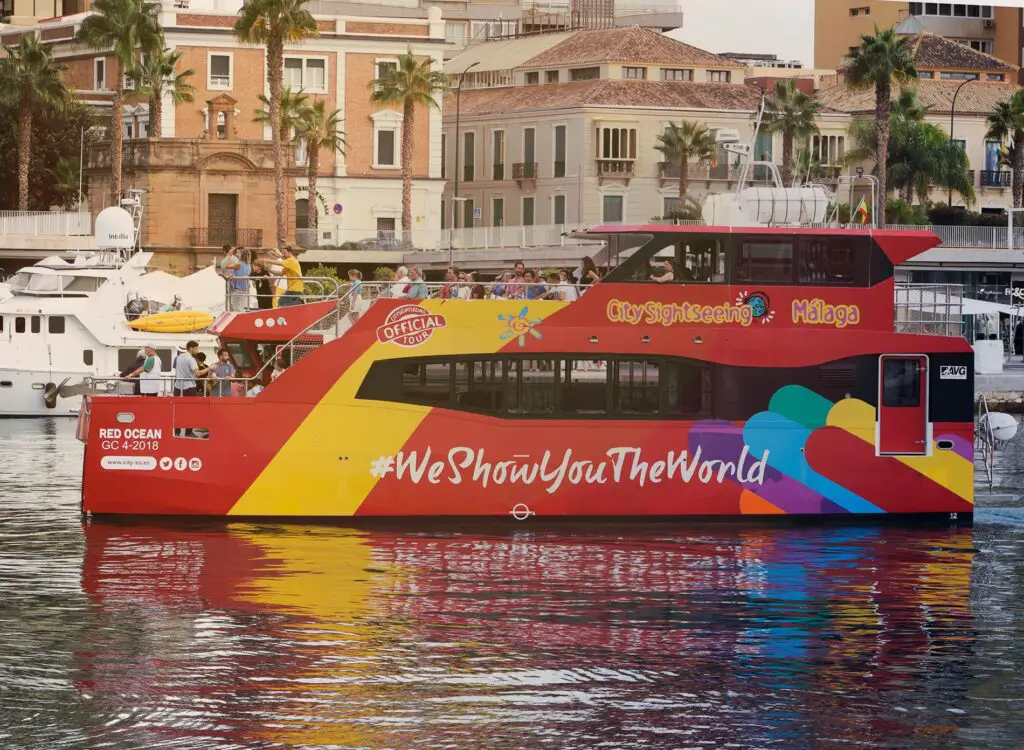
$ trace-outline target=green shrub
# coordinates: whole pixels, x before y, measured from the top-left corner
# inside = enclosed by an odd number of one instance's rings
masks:
[[[384,266],[375,268],[373,274],[373,281],[393,281],[396,275],[395,270],[389,267]]]
[[[332,279],[340,285],[341,281],[337,267],[321,264],[310,266],[303,269],[303,276],[307,277],[326,277]],[[320,283],[316,282],[306,281],[304,285],[304,292],[306,295],[317,296],[329,295],[335,291],[335,287],[329,282],[324,282]]]

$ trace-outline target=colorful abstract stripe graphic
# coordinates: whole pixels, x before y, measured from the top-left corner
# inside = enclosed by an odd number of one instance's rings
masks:
[[[775,507],[781,513],[862,513],[923,512],[939,506],[962,512],[973,511],[973,457],[971,445],[961,437],[940,435],[934,442],[929,456],[880,457],[875,454],[875,407],[861,400],[850,398],[832,402],[802,386],[790,385],[779,389],[770,400],[769,409],[750,418],[742,429],[734,428],[734,445],[746,444],[754,454],[769,450],[768,469],[763,486],[744,488],[744,512],[764,513]],[[949,440],[954,447],[950,450],[937,448],[938,440]],[[722,427],[717,428],[719,434],[726,434]]]

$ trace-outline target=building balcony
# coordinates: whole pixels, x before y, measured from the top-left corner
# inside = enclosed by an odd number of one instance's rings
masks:
[[[189,243],[191,247],[206,247],[219,248],[226,244],[247,247],[262,247],[262,239],[263,233],[262,229],[241,228],[228,226],[215,226],[213,227],[193,227],[189,229]]]
[[[607,179],[622,180],[628,185],[634,174],[634,168],[635,160],[631,159],[598,159],[596,163],[597,167],[597,174],[600,185]]]
[[[538,170],[538,166],[536,162],[522,162],[520,163],[514,163],[512,174],[514,179],[520,188],[526,182],[536,183]]]
[[[981,187],[1001,188],[1007,188],[1011,187],[1012,181],[1012,172],[1005,170],[982,170],[980,173],[980,183]]]
[[[661,161],[658,165],[659,176],[663,187],[668,183],[678,182],[680,174],[680,166],[679,162],[675,162]]]
[[[199,169],[209,166],[247,170],[273,170],[272,142],[260,140],[229,140],[194,138],[145,138],[141,139],[125,139],[122,143],[122,171],[144,170],[156,168]],[[111,169],[111,145],[109,141],[101,141],[91,145],[88,150],[86,168],[92,170]],[[294,149],[284,149],[287,169],[296,169]]]

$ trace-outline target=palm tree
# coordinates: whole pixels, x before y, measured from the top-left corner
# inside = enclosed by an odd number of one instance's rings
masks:
[[[305,141],[307,152],[307,171],[309,191],[308,196],[308,227],[315,230],[317,224],[316,200],[317,196],[317,181],[321,149],[343,154],[346,144],[341,131],[342,118],[339,110],[327,111],[324,101],[318,100],[311,105],[304,107],[298,116],[297,135]]]
[[[54,190],[62,196],[62,205],[66,208],[76,207],[80,205],[84,197],[80,191],[81,177],[79,160],[61,157],[57,162],[51,173]]]
[[[989,127],[986,138],[1002,142],[1005,146],[1008,153],[1007,161],[1012,167],[1012,194],[1013,208],[1021,207],[1024,193],[1024,90],[1018,90],[1008,100],[998,103],[986,120]]]
[[[27,211],[29,194],[29,171],[34,108],[42,106],[59,107],[67,98],[68,92],[59,73],[64,69],[53,62],[50,47],[42,45],[33,35],[23,35],[16,47],[4,47],[5,54],[0,61],[0,92],[6,102],[18,108],[18,167],[19,211]]]
[[[820,157],[813,152],[806,142],[803,147],[797,149],[795,155],[795,181],[804,182],[811,182],[835,177],[833,171],[821,161]]]
[[[893,27],[881,31],[875,26],[874,35],[862,35],[860,46],[851,51],[847,62],[846,79],[851,88],[874,88],[876,109],[875,122],[877,148],[877,178],[879,182],[878,204],[875,208],[877,217],[883,217],[887,191],[887,159],[892,105],[891,96],[893,83],[901,84],[918,77],[908,37],[896,37]]]
[[[887,177],[889,184],[903,192],[903,196],[908,204],[913,204],[915,193],[924,201],[931,186],[957,191],[969,205],[975,198],[972,182],[968,176],[969,163],[965,151],[950,140],[948,135],[939,127],[930,123],[894,118],[891,134],[888,157],[889,173]]]
[[[797,139],[804,141],[820,132],[815,120],[821,111],[822,105],[819,101],[796,88],[795,81],[776,81],[774,89],[767,98],[764,113],[764,121],[767,133],[782,133],[782,174],[784,185],[790,188],[793,184],[794,166],[794,145]]]
[[[277,245],[284,244],[286,236],[284,181],[284,150],[280,121],[284,70],[284,47],[287,42],[297,42],[317,34],[316,22],[305,6],[307,0],[250,0],[244,4],[234,25],[234,32],[239,41],[266,46],[267,80],[270,92],[268,108],[271,131],[274,165]]]
[[[164,96],[168,94],[174,104],[188,103],[193,101],[194,87],[186,80],[195,74],[191,68],[178,73],[177,66],[182,53],[162,47],[143,55],[142,61],[128,75],[136,85],[138,93],[148,97],[150,109],[149,126],[149,137],[160,138],[162,134],[162,115]]]
[[[292,134],[296,129],[300,114],[306,106],[307,98],[302,89],[295,91],[283,89],[280,101],[280,124],[279,135],[282,145],[292,142]],[[271,125],[269,106],[269,99],[261,94],[257,97],[265,107],[255,113],[254,121],[265,126]]]
[[[415,132],[415,113],[417,107],[439,107],[438,99],[448,87],[448,78],[442,73],[433,69],[434,61],[430,59],[417,59],[410,51],[399,56],[396,65],[383,67],[381,76],[370,83],[372,91],[370,98],[371,102],[378,105],[402,107],[403,117],[401,152],[402,194],[402,226],[404,241],[408,242],[412,224],[412,211],[411,207]]]
[[[679,202],[680,210],[684,210],[689,180],[688,167],[691,160],[706,163],[712,161],[716,152],[715,138],[705,125],[694,121],[682,120],[678,125],[670,123],[663,134],[658,136],[655,148],[661,151],[667,163],[675,163],[679,165]]]
[[[163,33],[157,21],[158,4],[147,0],[95,0],[92,6],[93,13],[87,16],[80,25],[76,41],[98,51],[112,50],[117,69],[114,76],[114,96],[112,104],[111,132],[112,194],[115,205],[119,203],[121,195],[124,81],[125,75],[136,67],[138,50],[163,49]]]

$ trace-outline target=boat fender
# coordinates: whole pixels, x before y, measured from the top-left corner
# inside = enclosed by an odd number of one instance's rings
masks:
[[[983,421],[987,421],[989,427],[994,438],[999,441],[1004,442],[1011,440],[1016,435],[1018,428],[1018,424],[1013,415],[1000,412],[991,412],[982,417]]]

